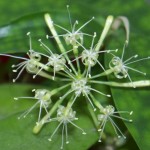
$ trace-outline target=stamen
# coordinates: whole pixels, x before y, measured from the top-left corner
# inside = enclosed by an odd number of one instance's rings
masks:
[[[110,115],[110,116],[123,120],[128,122],[132,122],[132,120],[131,119],[127,119],[119,116],[114,115]]]
[[[53,70],[54,70],[53,73],[53,77],[52,77],[54,81],[55,77],[55,70],[56,70],[54,65]]]
[[[35,79],[38,74],[44,69],[44,66],[40,68],[38,72],[34,75],[33,74],[33,79]],[[49,65],[49,61],[47,64],[44,65],[47,66]]]
[[[41,46],[44,46],[48,52],[52,55],[53,53],[49,48],[49,47],[44,44],[41,39],[37,40],[41,43]]]
[[[35,92],[36,90],[37,89],[33,89],[32,92]]]
[[[101,132],[100,135],[98,142],[101,142],[102,135],[104,131],[105,126],[107,121],[107,119],[104,119],[102,123],[101,128],[97,131]]]
[[[126,47],[128,45],[128,41],[126,40],[124,45],[122,55],[121,59],[123,62],[123,59]]]
[[[105,96],[110,97],[112,96],[108,94],[105,94],[95,89],[89,87],[89,89],[98,93]]]
[[[125,61],[124,60],[124,64],[125,64],[129,61],[134,58],[137,58],[139,56],[137,54],[129,58]]]
[[[95,17],[91,17],[93,18],[91,19],[84,24],[76,31],[75,30],[76,34],[78,32],[89,23],[93,20],[95,19]]]
[[[22,72],[23,72],[27,65],[25,65],[20,71],[15,79],[13,79],[13,82],[15,82],[20,76]]]
[[[91,37],[93,37],[93,35],[85,33],[77,33],[80,34],[85,35]]]
[[[72,74],[65,70],[62,70],[67,74],[71,77],[71,78],[75,80],[74,76]]]
[[[133,113],[133,111],[131,111],[130,114],[131,116]]]
[[[78,23],[77,19],[74,24],[72,29],[72,33],[76,32],[75,31],[75,28]],[[79,32],[79,34],[80,34],[80,33]],[[82,33],[81,32],[81,34],[82,34]]]
[[[113,127],[116,134],[118,138],[121,138],[120,133],[119,135],[120,131],[118,134],[118,129],[116,128],[116,124],[114,124],[114,121],[113,123],[111,119],[110,122],[112,126]]]
[[[133,88],[137,88],[136,87],[133,82],[130,76],[126,70],[126,72],[128,77],[133,86]]]
[[[62,134],[62,140],[61,149],[63,149],[64,136],[64,130],[65,126],[64,128],[65,125],[63,123]]]
[[[88,94],[85,93],[85,95],[88,100],[93,108],[94,111],[96,111],[96,109],[93,104],[88,95]]]
[[[66,133],[66,144],[69,144],[68,135],[67,124],[64,124]]]
[[[75,61],[83,57],[81,56],[80,56],[76,58],[71,61],[68,62],[69,65],[70,63]]]
[[[72,122],[73,121],[68,120],[69,124],[70,123],[77,128],[82,131],[82,134],[86,135],[86,132],[81,128]]]
[[[150,59],[150,55],[149,57],[143,58],[130,62],[125,65],[127,65],[137,62],[145,60]]]
[[[73,92],[73,90],[69,90],[68,92],[61,97],[58,98],[63,99],[71,93]]]
[[[96,61],[103,70],[105,71],[105,70],[101,63],[97,60]]]
[[[6,56],[19,59],[25,60],[29,60],[27,58],[19,57],[20,56],[15,56],[7,54],[0,54],[0,56]]]
[[[96,32],[94,32],[94,33],[91,45],[91,49],[93,49],[94,41],[96,36]]]
[[[142,72],[136,69],[126,66],[126,68],[127,68],[133,71],[140,73],[144,75],[146,75],[146,73],[144,72]]]
[[[19,116],[18,119],[21,119],[23,117],[24,118],[36,107],[39,102],[38,100],[32,107]]]
[[[47,140],[52,141],[52,138],[55,134],[63,122],[64,121],[61,121],[54,131],[51,136],[51,137]]]
[[[69,107],[71,108],[79,95],[77,94],[74,98],[70,106]]]
[[[110,121],[111,121],[112,125],[116,126],[115,127],[120,133],[123,137],[125,140],[126,138],[119,128],[118,127],[113,120],[109,117]],[[118,137],[119,137],[119,136],[118,135]]]
[[[32,40],[31,42],[32,38],[31,40],[30,31],[29,33],[28,31],[27,36],[29,36],[29,47],[31,51],[32,49]]]
[[[66,54],[68,54],[68,53],[73,51],[75,49],[70,49],[72,50],[69,50],[61,54],[60,53],[60,57]]]
[[[54,24],[55,26],[67,32],[68,33],[73,34],[71,32],[63,27],[59,26],[61,25]],[[64,33],[64,35],[65,35],[65,34]]]
[[[23,66],[27,63],[27,61],[23,61],[25,62],[20,63],[17,65],[13,65],[12,68],[16,68],[16,69],[12,71],[16,72]]]
[[[60,35],[52,36],[46,35],[46,39],[58,37],[63,37],[67,34],[62,34]]]
[[[72,21],[71,22],[71,17],[69,9],[69,5],[67,5],[67,9],[69,18],[70,26],[71,24],[71,30],[73,30]]]
[[[89,78],[91,78],[91,66],[89,64],[86,75],[86,80],[89,75]]]

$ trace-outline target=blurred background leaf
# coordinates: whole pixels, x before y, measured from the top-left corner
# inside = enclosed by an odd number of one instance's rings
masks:
[[[32,150],[38,150],[42,149],[46,150],[51,149],[55,150],[60,149],[61,143],[61,127],[60,129],[54,137],[52,142],[49,142],[48,139],[58,124],[59,123],[52,122],[44,127],[41,133],[37,135],[32,134],[32,130],[37,120],[38,109],[36,109],[25,118],[20,119],[18,120],[19,115],[25,111],[25,110],[30,108],[35,102],[31,99],[15,101],[14,102],[13,97],[25,95],[28,93],[29,94],[32,89],[35,88],[35,85],[31,85],[11,84],[4,84],[0,86],[1,101],[0,99],[0,145],[1,149],[10,150],[27,150],[25,149]],[[88,112],[84,113],[84,115],[80,112],[82,111],[77,109],[77,117],[79,117],[79,121],[75,122],[78,126],[82,126],[87,133],[87,135],[83,135],[81,131],[79,129],[75,128],[71,125],[68,125],[68,132],[69,138],[68,136],[70,143],[67,145],[67,149],[77,150],[76,149],[82,150],[89,149],[87,148],[94,144],[98,137],[98,135],[95,129],[90,127],[94,126],[93,125],[92,121],[90,120],[88,115],[87,114]],[[86,111],[87,111],[83,105],[82,110]],[[64,143],[64,147],[66,147],[65,141]]]
[[[149,103],[150,96],[149,92],[150,88],[146,88],[134,88],[136,89],[130,88],[111,88],[113,99],[118,110],[122,110],[133,111],[133,122],[132,124],[126,123],[126,125],[141,150],[149,149],[150,147],[150,143],[148,139],[150,139],[150,135],[148,133],[150,130],[150,118],[149,120],[150,111],[149,107],[150,105],[150,101]],[[149,45],[150,37],[148,36],[150,32],[150,28],[148,23],[150,20],[150,16],[149,5],[148,1],[143,2],[141,1],[137,1],[136,0],[135,5],[131,5],[128,8],[130,14],[123,14],[126,15],[129,19],[131,28],[129,45],[127,47],[125,51],[124,60],[136,54],[138,54],[138,59],[140,58],[144,58],[150,56],[150,47]],[[145,60],[140,62],[139,62],[129,65],[132,67],[139,70],[140,71],[145,72],[148,74],[145,76],[143,75],[133,71],[129,70],[129,73],[133,81],[144,80],[149,80],[150,78],[150,72],[149,68],[150,62],[149,60]],[[122,27],[122,29],[121,29],[109,38],[107,48],[110,49],[118,48],[119,50],[117,54],[114,55],[121,56],[125,40],[125,35],[124,37],[122,36],[123,32],[124,32]],[[105,63],[107,67],[109,65],[108,64],[111,59],[108,55],[105,55]],[[109,82],[110,81],[114,81],[118,82],[120,81],[116,79],[115,79],[113,75],[108,77]],[[119,82],[130,82],[129,79],[123,79]],[[124,8],[122,5],[122,9]]]

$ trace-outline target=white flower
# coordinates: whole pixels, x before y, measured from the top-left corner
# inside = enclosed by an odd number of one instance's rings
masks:
[[[85,95],[89,94],[90,90],[89,91],[90,87],[90,86],[87,85],[87,80],[83,78],[84,79],[80,78],[82,79],[76,80],[73,82],[72,83],[72,87],[71,85],[72,90],[76,93],[74,94],[79,96],[80,94],[81,96],[81,92],[84,96]]]
[[[19,117],[18,118],[19,120],[22,116],[23,117],[25,118],[35,107],[40,106],[39,110],[38,121],[37,123],[40,121],[42,109],[43,109],[43,107],[47,114],[48,112],[48,110],[47,110],[51,102],[51,94],[48,90],[44,89],[39,89],[35,90],[32,90],[35,92],[35,96],[33,97],[17,97],[13,98],[16,100],[23,99],[34,99],[38,101],[31,107],[31,108],[26,111]]]
[[[87,68],[86,70],[87,70],[86,78],[88,75],[91,79],[91,68],[97,64],[103,69],[104,72],[105,70],[103,66],[99,60],[98,59],[100,53],[111,53],[109,52],[113,51],[117,52],[118,50],[119,49],[114,50],[110,50],[96,51],[95,48],[97,46],[94,46],[94,42],[96,35],[96,33],[94,33],[93,39],[91,43],[91,45],[89,49],[87,49],[81,44],[77,41],[76,42],[84,49],[82,53],[81,52],[81,56],[78,57],[73,60],[72,61],[72,62],[76,60],[81,58],[82,62]]]
[[[96,110],[95,106],[94,106],[92,101],[96,101],[93,98],[92,93],[91,95],[91,91],[93,91],[99,94],[109,97],[111,97],[111,95],[105,94],[104,93],[97,90],[93,88],[89,85],[88,86],[88,82],[87,78],[78,78],[80,79],[76,79],[72,82],[71,87],[72,88],[61,97],[60,98],[60,99],[64,99],[66,97],[71,93],[74,93],[74,97],[72,101],[71,106],[72,107],[77,98],[82,94],[82,95],[86,97],[86,98],[93,108],[94,111],[96,111]]]
[[[63,149],[64,141],[64,133],[66,137],[66,144],[69,144],[68,135],[68,124],[70,124],[82,131],[82,134],[86,134],[85,131],[75,124],[72,122],[79,119],[75,117],[76,113],[76,112],[71,109],[73,108],[68,107],[70,108],[65,107],[61,105],[60,105],[57,111],[57,117],[55,118],[50,119],[42,123],[47,123],[53,121],[58,121],[59,123],[55,130],[54,131],[51,136],[51,137],[47,140],[52,141],[52,139],[53,137],[60,127],[62,124],[62,140],[61,149]]]
[[[67,44],[67,45],[71,44],[70,45],[74,46],[78,46],[80,45],[76,42],[79,41],[82,45],[83,43],[83,35],[91,36],[91,35],[81,32],[82,27],[83,28],[95,18],[93,17],[88,21],[76,30],[75,28],[78,23],[77,19],[74,24],[73,26],[72,23],[69,10],[68,7],[69,9],[69,5],[67,5],[68,15],[69,13],[69,19],[71,26],[71,31],[68,30],[62,27],[61,26],[54,23],[53,23],[52,19],[51,21],[54,25],[68,33],[60,35],[57,36],[61,36],[64,37],[65,41]]]
[[[37,61],[38,63],[41,59],[41,56],[39,54],[32,50],[30,50],[28,54],[27,52],[27,54],[29,58],[16,57],[14,56],[14,58],[18,58],[24,60],[26,60],[16,65],[12,65],[12,67],[13,69],[14,67],[13,72],[18,72],[19,69],[20,71],[15,79],[13,79],[13,83],[14,82],[19,78],[21,74],[24,70],[25,68],[27,72],[31,73],[35,73],[39,70],[39,66],[37,65]],[[13,57],[13,56],[9,56],[12,57]]]
[[[14,72],[18,72],[19,70],[19,72],[16,78],[14,79],[13,80],[14,83],[20,76],[25,69],[27,70],[27,72],[31,73],[35,73],[39,70],[39,66],[37,65],[37,61],[38,63],[41,59],[41,55],[33,50],[32,49],[31,41],[30,32],[27,33],[27,34],[29,37],[30,48],[28,53],[27,54],[29,58],[20,57],[6,54],[0,54],[2,56],[8,56],[14,58],[20,59],[24,61],[16,65],[12,65],[13,71]]]
[[[138,56],[137,54],[133,56],[132,56],[126,60],[125,61],[123,60],[125,51],[125,48],[128,42],[129,41],[126,41],[124,46],[121,58],[114,55],[112,56],[114,56],[110,62],[109,65],[110,68],[114,70],[114,73],[115,77],[119,79],[126,78],[127,78],[127,76],[132,83],[132,80],[128,72],[128,70],[130,70],[140,73],[144,75],[145,75],[147,74],[138,70],[128,66],[128,65],[141,61],[148,59],[150,59],[150,57],[149,57],[138,59],[131,61],[133,59],[137,58]],[[134,87],[135,87],[134,83],[133,86]]]
[[[124,111],[115,111],[115,108],[111,105],[109,105],[107,106],[101,110],[101,114],[98,115],[98,120],[100,123],[100,127],[98,131],[100,132],[99,142],[101,142],[102,135],[104,131],[105,126],[108,121],[110,122],[114,129],[116,134],[117,134],[117,135],[119,139],[122,135],[123,138],[126,138],[122,132],[116,124],[112,118],[117,118],[125,121],[132,122],[132,120],[129,120],[125,118],[118,116],[117,114],[125,113],[131,115],[132,115],[133,112],[131,111],[132,112]]]
[[[72,51],[72,49],[64,53],[60,54],[53,53],[50,48],[49,48],[43,43],[41,39],[39,39],[40,44],[41,43],[40,45],[49,53],[48,55],[41,53],[38,52],[39,55],[42,55],[48,58],[48,62],[42,67],[39,69],[39,71],[32,77],[34,78],[40,73],[45,66],[49,66],[53,67],[53,71],[54,75],[53,76],[53,81],[55,78],[56,71],[57,72],[62,70],[65,71],[66,69],[70,71],[69,72],[73,71],[67,67],[69,66],[66,65],[66,60],[64,56],[65,55],[70,52]]]

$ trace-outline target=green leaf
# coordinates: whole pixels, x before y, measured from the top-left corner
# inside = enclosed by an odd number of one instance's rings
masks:
[[[52,142],[49,142],[48,139],[58,124],[54,122],[52,122],[46,125],[45,126],[42,131],[37,135],[32,134],[32,130],[37,120],[37,111],[36,113],[34,112],[39,110],[37,109],[32,112],[25,118],[19,119],[18,121],[17,117],[24,111],[32,106],[35,102],[34,100],[28,100],[22,99],[24,100],[15,101],[14,102],[13,97],[20,96],[24,96],[28,94],[29,95],[28,91],[34,88],[36,86],[34,85],[29,85],[5,84],[0,86],[0,93],[1,97],[0,104],[0,112],[1,116],[0,125],[0,145],[2,149],[16,150],[20,150],[20,149],[24,150],[28,149],[29,150],[38,150],[45,149],[43,150],[54,149],[60,149],[61,143],[61,127],[58,132],[54,137]],[[70,142],[67,146],[64,141],[64,146],[68,149],[77,150],[75,149],[84,150],[91,146],[96,141],[97,141],[98,136],[96,131],[93,125],[93,123],[89,116],[82,112],[83,109],[84,111],[84,107],[83,106],[82,110],[77,110],[77,117],[79,117],[79,120],[75,122],[78,126],[82,127],[87,133],[87,135],[82,135],[81,131],[70,124],[69,126],[68,124],[68,128],[69,140]]]
[[[0,119],[3,119],[9,117],[9,116],[17,113],[24,110],[25,109],[26,109],[34,103],[34,101],[32,100],[24,101],[24,99],[21,103],[21,101],[16,101],[15,102],[14,97],[19,96],[24,96],[25,92],[29,94],[32,89],[33,89],[33,84],[32,86],[30,85],[26,85],[22,86],[14,84],[1,84],[0,89],[0,93],[1,97],[0,102]]]
[[[44,13],[38,13],[36,14],[30,15],[22,17],[17,20],[6,26],[1,27],[0,30],[4,31],[2,33],[1,31],[0,38],[0,49],[1,53],[12,53],[27,52],[29,49],[29,38],[30,37],[26,36],[27,32],[31,32],[32,42],[32,48],[36,50],[39,50],[40,45],[38,41],[39,38],[45,38],[46,35],[45,30],[46,24],[45,26],[44,17]]]
[[[43,11],[39,10],[37,6],[37,9],[35,13],[32,8],[32,6],[28,12],[29,13],[24,13],[24,12],[25,7],[21,6],[22,7],[17,7],[18,5],[11,6],[12,12],[14,8],[16,13],[17,10],[18,11],[20,12],[19,17],[17,14],[17,18],[12,15],[12,19],[5,23],[4,25],[0,26],[0,52],[3,53],[12,53],[27,52],[29,49],[29,39],[26,35],[27,32],[31,32],[32,42],[32,48],[37,51],[43,51],[43,50],[39,45],[38,39],[42,39],[44,43],[48,45],[53,51],[59,51],[57,46],[53,39],[46,40],[46,36],[47,34],[51,34],[46,24],[44,19],[44,15],[47,11],[51,15],[54,22],[55,23],[60,25],[64,27],[69,30],[71,30],[71,26],[69,20],[68,14],[67,11],[66,6],[63,1],[61,5],[55,4],[55,8],[53,2],[48,3],[52,4],[50,8],[48,7],[44,7]],[[79,21],[79,25],[76,27],[79,28],[84,23],[93,17],[94,14],[92,13],[89,14],[85,13],[82,16],[78,10],[78,6],[77,4],[74,8],[70,7],[71,14],[72,24],[77,20]],[[88,26],[89,28],[85,27],[83,30],[89,34],[93,34],[96,30],[99,30],[103,28],[98,25],[100,24],[104,25],[104,17],[100,16],[98,16],[98,20],[94,21],[91,22]],[[63,31],[56,27],[59,34],[64,34],[64,31]],[[43,2],[42,5],[47,6],[48,6],[47,2]],[[8,5],[7,2],[2,5]],[[89,43],[88,39],[85,43]],[[25,6],[28,4],[26,3],[23,5]],[[61,7],[59,6],[63,7],[63,9],[58,8]],[[61,37],[62,41],[64,41],[63,37],[62,39]]]
[[[0,120],[0,144],[2,149],[4,149],[15,150],[13,149],[20,150],[20,149],[24,150],[28,149],[29,150],[38,150],[45,149],[43,150],[54,149],[60,149],[61,143],[61,127],[54,137],[52,142],[49,142],[48,140],[58,124],[52,122],[44,128],[40,134],[36,135],[32,134],[32,130],[35,120],[36,116],[33,114],[29,116],[25,119],[17,120],[18,115],[14,115],[4,120]],[[80,126],[85,127],[85,130],[87,130],[88,135],[82,135],[82,133],[77,129],[76,129],[70,125],[68,128],[69,140],[70,142],[67,146],[64,141],[64,147],[67,147],[67,149],[77,150],[75,149],[84,150],[86,149],[94,143],[97,138],[95,137],[95,133],[91,127],[92,123],[86,115],[82,116],[83,115],[79,115],[80,119],[77,124]]]
[[[150,96],[149,92],[150,88],[120,88],[115,88],[111,87],[111,88],[113,99],[118,110],[123,110],[132,111],[134,112],[132,116],[133,122],[132,124],[126,123],[126,124],[131,134],[141,150],[149,149],[150,145],[149,141],[150,137],[148,133],[150,129],[150,122],[149,118],[150,112],[149,106],[150,104],[149,100]],[[147,51],[148,48],[149,50],[149,46],[147,42],[149,38],[150,37],[143,36],[142,33],[137,33],[135,34],[131,29],[131,35],[129,44],[125,51],[124,60],[136,54],[138,54],[140,59],[141,58],[142,58],[150,56],[150,51]],[[130,76],[133,81],[145,80],[149,80],[150,78],[150,72],[149,68],[150,60],[143,60],[145,61],[138,62],[134,64],[129,65],[135,69],[137,69],[140,71],[145,72],[148,74],[146,76],[130,70],[129,71]],[[122,48],[124,44],[124,37],[120,34],[124,33],[120,30],[114,39],[112,39],[109,45],[109,49],[119,48],[119,52],[114,55],[121,56],[122,51]],[[109,81],[122,82],[130,82],[128,78],[126,79],[120,80],[115,79],[113,75],[111,75],[107,77]],[[107,67],[110,60],[111,60],[110,57],[106,56],[105,58],[106,64]],[[134,30],[141,30],[136,27],[135,26]],[[131,23],[131,27],[132,29],[132,25]]]

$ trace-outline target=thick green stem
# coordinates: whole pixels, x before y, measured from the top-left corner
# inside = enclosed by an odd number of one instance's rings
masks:
[[[35,64],[36,65],[41,68],[47,71],[52,71],[52,69],[46,65],[40,62],[36,61]]]
[[[79,75],[81,72],[79,61],[78,56],[78,50],[74,45],[73,52],[75,56],[78,70]]]
[[[92,79],[104,76],[108,75],[112,73],[113,73],[114,70],[113,69],[110,69],[106,70],[102,73],[91,77],[91,79]]]
[[[38,75],[44,77],[48,79],[53,80],[53,76],[50,75],[45,72],[41,71],[41,73],[40,71]],[[60,79],[56,77],[55,80],[59,80]]]
[[[73,95],[67,104],[67,107],[65,108],[67,108],[65,112],[65,116],[66,115],[70,112],[69,111],[71,108],[74,101],[74,95]]]
[[[53,80],[53,76],[52,76],[47,73],[43,71],[40,71],[38,74],[39,76],[44,77],[48,79]],[[70,81],[70,79],[64,78],[55,77],[55,81]],[[34,72],[33,74],[35,74]]]
[[[44,17],[47,25],[55,39],[61,52],[66,54],[63,55],[66,57],[66,58],[68,62],[70,62],[70,65],[75,74],[77,74],[77,73],[74,67],[70,61],[68,57],[66,53],[66,51],[60,40],[58,35],[55,29],[51,18],[49,14],[45,14]]]
[[[53,25],[52,19],[51,18],[49,14],[45,14],[44,16],[46,23],[49,28],[57,43],[59,48],[62,53],[65,53],[66,51],[60,40],[56,31]]]
[[[122,83],[116,82],[112,82],[98,81],[90,80],[92,81],[88,81],[92,83],[102,84],[114,87],[130,88],[133,88],[133,84],[136,88],[145,87],[150,87],[150,80],[144,80],[132,82]]]
[[[90,113],[96,127],[97,128],[99,124],[97,119],[96,115],[91,107],[90,103],[89,105],[88,103],[88,109]]]
[[[113,16],[108,16],[106,20],[106,22],[103,30],[97,45],[95,49],[95,51],[99,51],[107,34],[112,24],[113,20]]]
[[[62,90],[70,85],[72,83],[69,83],[65,85],[58,88],[52,90],[51,92],[51,96],[54,95]]]
[[[96,107],[100,109],[98,110],[103,110],[103,107],[98,100],[96,100],[94,96],[90,93],[90,95]]]

